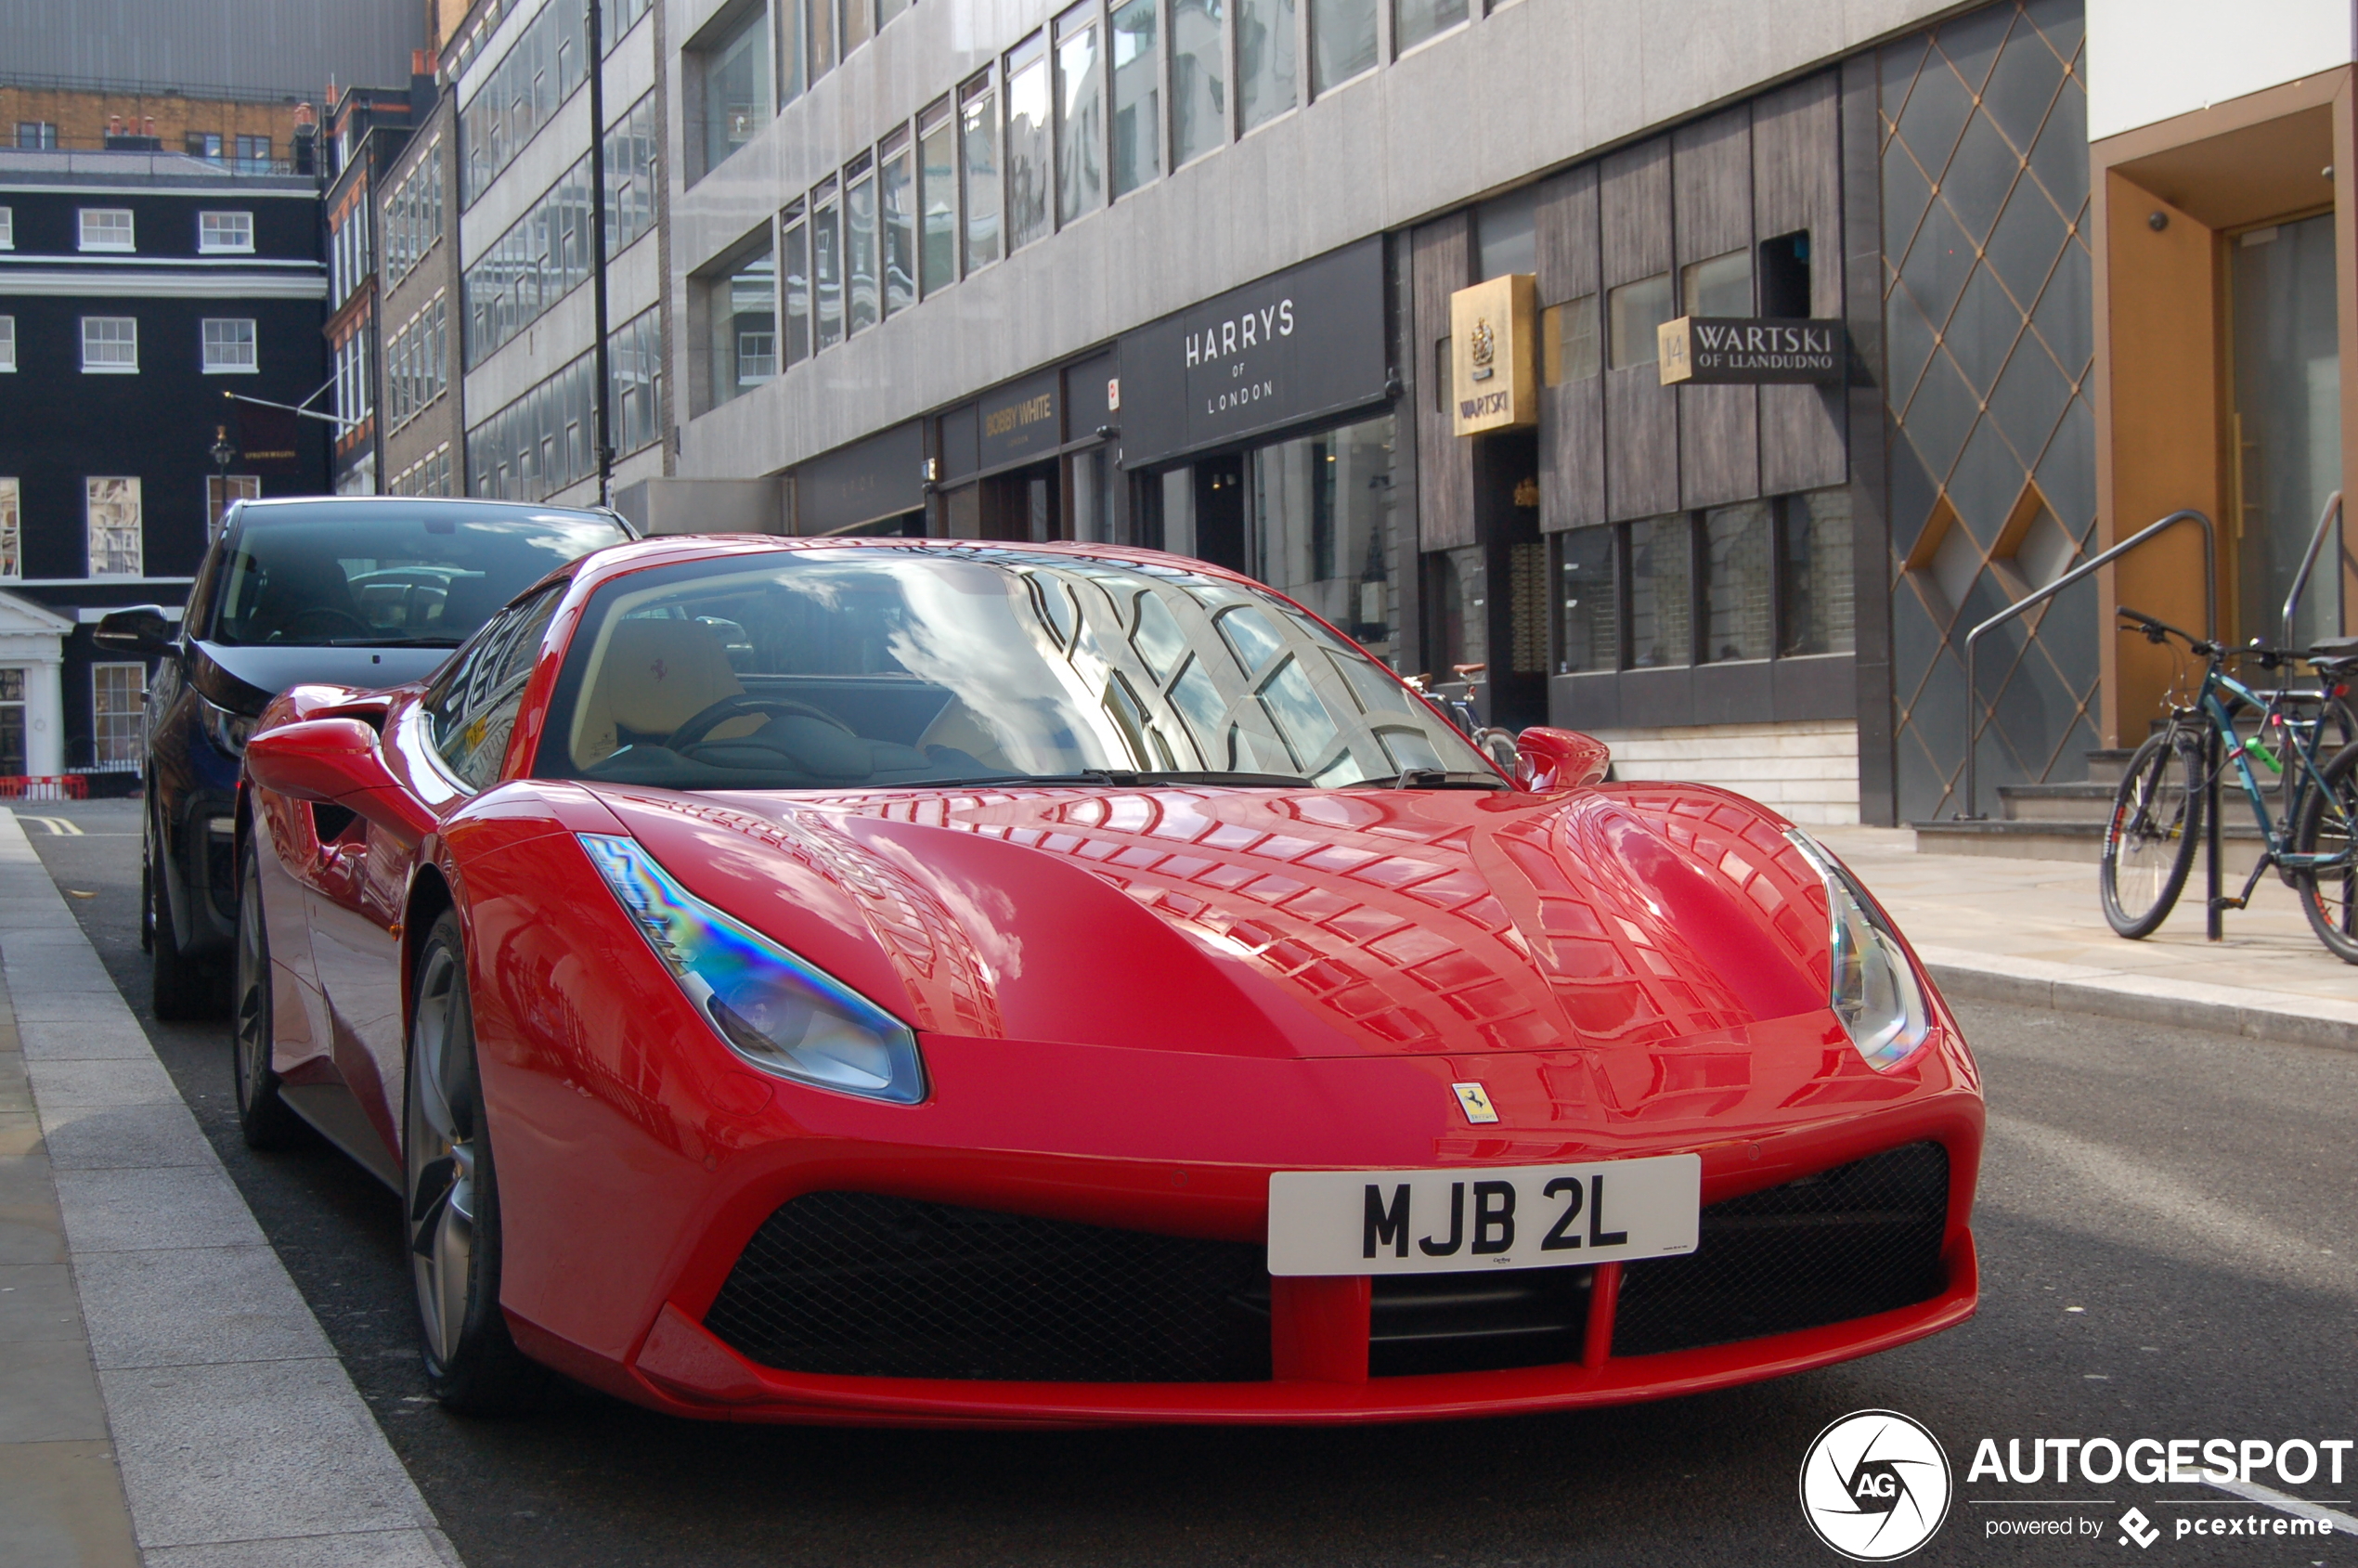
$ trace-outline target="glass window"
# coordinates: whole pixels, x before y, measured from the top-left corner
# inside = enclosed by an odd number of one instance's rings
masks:
[[[1037,34],[1005,56],[1007,246],[1010,253],[1048,235],[1051,227],[1051,97],[1048,65],[1043,40]]]
[[[0,579],[14,580],[22,577],[20,499],[20,481],[12,477],[0,477]]]
[[[7,206],[0,206],[0,250],[13,250],[13,209]]]
[[[1619,665],[1619,589],[1614,546],[1617,530],[1610,525],[1572,530],[1557,536],[1558,572],[1558,673],[1612,671]]]
[[[1469,14],[1468,0],[1394,0],[1394,53],[1403,52],[1447,29],[1464,21]]]
[[[497,782],[524,694],[548,627],[564,594],[557,586],[492,618],[427,697],[425,706],[434,726],[435,749],[455,775],[471,788],[483,789]]]
[[[95,373],[135,373],[138,367],[136,317],[83,317],[83,370]]]
[[[1614,287],[1608,294],[1611,367],[1616,370],[1659,363],[1658,327],[1674,317],[1670,274],[1663,273]]]
[[[0,668],[0,775],[22,777],[28,771],[26,712],[26,668],[19,667]]]
[[[1273,783],[1345,786],[1394,780],[1409,758],[1480,780],[1486,772],[1468,743],[1360,651],[1260,592],[1169,567],[1149,571],[1004,546],[983,552],[914,542],[905,551],[810,550],[785,556],[701,560],[619,579],[595,594],[568,651],[538,772],[661,787],[810,789],[1069,778],[1086,770],[1278,774]],[[763,698],[766,710],[682,736],[688,720],[730,697]],[[1249,653],[1241,665],[1223,646],[1224,633]],[[659,685],[642,673],[657,660],[667,675]]]
[[[188,156],[217,162],[223,156],[224,143],[221,134],[191,131],[184,135],[184,150]]]
[[[1160,106],[1157,0],[1127,0],[1112,12],[1112,188],[1117,197],[1140,188],[1160,175]]]
[[[253,214],[249,212],[200,212],[199,249],[201,253],[251,253],[253,249]]]
[[[795,5],[804,17],[809,30],[808,45],[808,70],[810,81],[814,83],[836,63],[836,0],[784,0]]]
[[[118,770],[136,767],[139,759],[146,702],[146,668],[142,663],[109,663],[91,666],[94,745],[94,764],[100,769]]]
[[[620,120],[610,124],[604,149],[606,190],[606,235],[609,256],[615,256],[653,227],[658,142],[652,92],[643,96]]]
[[[877,0],[877,26],[879,31],[913,4],[913,0]]]
[[[1545,309],[1542,314],[1541,337],[1544,383],[1556,385],[1598,375],[1600,369],[1597,298],[1592,292]]]
[[[713,406],[720,405],[775,377],[777,370],[775,270],[771,251],[766,243],[713,283],[710,303],[712,328]]]
[[[18,369],[15,317],[11,315],[0,317],[0,372],[14,372]]]
[[[266,135],[240,135],[233,137],[237,167],[240,173],[272,173],[272,138]]]
[[[609,407],[614,410],[609,431],[617,455],[628,454],[660,440],[662,432],[659,421],[663,360],[659,308],[651,308],[614,331],[609,346]]]
[[[1238,94],[1244,129],[1249,130],[1294,108],[1296,101],[1296,13],[1294,0],[1232,0],[1236,16]]]
[[[927,296],[956,279],[956,155],[952,116],[946,101],[928,108],[918,122],[918,201],[923,217],[919,259],[921,290]]]
[[[1311,0],[1313,94],[1317,94],[1375,67],[1378,52],[1376,0]]]
[[[782,215],[782,271],[784,316],[781,346],[782,365],[790,366],[810,356],[811,286],[809,257],[810,241],[804,204],[799,201],[790,205]]]
[[[874,35],[875,20],[873,10],[874,0],[840,0],[839,19],[842,56],[847,58]]]
[[[1096,208],[1104,202],[1105,85],[1101,71],[1096,6],[1092,4],[1072,7],[1056,22],[1057,204],[1060,225]]]
[[[824,66],[816,62],[811,54],[809,20],[811,0],[777,0],[779,19],[778,97],[781,105],[797,98]],[[823,9],[828,0],[819,0],[820,7]]]
[[[771,117],[767,15],[758,9],[701,53],[704,94],[702,174],[717,166],[760,130]]]
[[[1682,666],[1691,663],[1691,527],[1684,513],[1627,525],[1630,665],[1634,667]]]
[[[129,252],[135,248],[133,213],[128,209],[80,209],[79,249],[85,252]]]
[[[1254,576],[1341,629],[1381,657],[1390,657],[1395,639],[1389,551],[1393,421],[1387,417],[1261,448],[1250,455],[1247,491],[1251,512]]]
[[[1847,653],[1855,649],[1854,583],[1850,496],[1846,487],[1833,487],[1785,498],[1780,585],[1781,596],[1781,654],[1794,655]]]
[[[239,500],[260,499],[261,484],[259,476],[230,474],[227,475],[209,475],[206,480],[207,497],[207,538],[209,542],[218,536],[225,516],[229,507]]]
[[[870,156],[863,153],[849,165],[844,175],[844,235],[848,313],[847,334],[875,326],[880,318],[876,183]]]
[[[202,369],[204,373],[251,373],[258,370],[254,320],[240,318],[206,318],[201,321],[202,343]]]
[[[53,149],[58,147],[58,127],[55,122],[16,122],[16,136],[15,146],[19,149]]]
[[[999,175],[998,130],[991,76],[986,72],[962,86],[959,93],[965,223],[965,265],[968,272],[1000,259],[1002,199]]]
[[[89,576],[143,576],[144,539],[141,479],[135,477],[93,477],[85,479],[87,570]]]
[[[1487,572],[1483,550],[1478,546],[1431,552],[1423,557],[1427,573],[1427,613],[1432,631],[1428,646],[1439,652],[1437,680],[1457,680],[1456,666],[1485,666],[1488,659]]]
[[[1227,138],[1224,45],[1223,0],[1172,0],[1173,63],[1172,164],[1176,167],[1224,144]]]
[[[889,315],[905,309],[916,300],[916,217],[910,136],[905,127],[887,139],[878,154],[878,202],[880,211],[881,266],[884,314]]]
[[[1704,561],[1704,657],[1707,663],[1768,658],[1772,645],[1771,509],[1768,501],[1757,500],[1706,511],[1703,516]]]
[[[815,334],[814,352],[841,343],[845,336],[842,262],[841,257],[842,218],[836,180],[830,179],[816,188],[811,199],[811,269]]]
[[[1750,317],[1753,313],[1752,270],[1750,250],[1740,249],[1686,266],[1681,271],[1681,292],[1686,314],[1711,317]]]
[[[484,74],[481,85],[460,109],[462,205],[472,205],[583,80],[585,10],[579,4],[548,4],[534,17],[499,61]],[[240,161],[269,158],[268,137],[237,137]],[[693,124],[688,135],[697,139]]]

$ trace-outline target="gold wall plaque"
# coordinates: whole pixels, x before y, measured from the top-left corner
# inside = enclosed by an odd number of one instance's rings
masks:
[[[1454,433],[1460,436],[1536,424],[1538,409],[1536,277],[1512,273],[1456,292],[1451,297],[1452,421]]]

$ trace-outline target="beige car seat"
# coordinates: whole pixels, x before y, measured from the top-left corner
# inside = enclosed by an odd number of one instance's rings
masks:
[[[613,622],[575,729],[571,747],[576,767],[590,767],[618,749],[620,730],[658,737],[668,735],[693,716],[726,697],[745,695],[719,635],[698,621],[680,619],[629,618]],[[711,738],[734,738],[758,731],[769,716],[755,713],[732,719],[714,729]]]

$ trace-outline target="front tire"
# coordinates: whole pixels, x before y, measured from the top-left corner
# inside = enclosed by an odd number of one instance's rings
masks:
[[[272,972],[261,894],[257,849],[250,839],[241,856],[233,998],[233,1067],[239,1125],[246,1145],[260,1151],[281,1150],[294,1146],[303,1136],[304,1123],[280,1096],[280,1080],[271,1065],[275,1039]]]
[[[2291,846],[2296,854],[2340,854],[2350,857],[2342,866],[2321,871],[2304,869],[2294,872],[2290,878],[2315,935],[2329,951],[2347,963],[2358,965],[2358,745],[2339,751],[2322,769],[2323,789],[2305,796],[2291,833]]]
[[[546,1374],[516,1350],[499,1305],[501,1233],[496,1175],[472,1026],[463,936],[455,912],[446,911],[435,922],[421,947],[416,971],[404,1098],[406,1206],[412,1267],[429,1390],[444,1406],[465,1413],[501,1414],[531,1407],[545,1384]]]
[[[2123,938],[2143,939],[2160,927],[2183,891],[2200,832],[2203,810],[2201,741],[2194,733],[2173,727],[2149,737],[2134,753],[2117,790],[2112,812],[2105,824],[2100,865],[2100,900],[2109,926]]]

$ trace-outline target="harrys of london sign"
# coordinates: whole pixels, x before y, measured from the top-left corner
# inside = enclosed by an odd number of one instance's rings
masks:
[[[1757,384],[1837,382],[1844,381],[1847,346],[1844,322],[1835,320],[1681,317],[1658,327],[1660,384]]]

